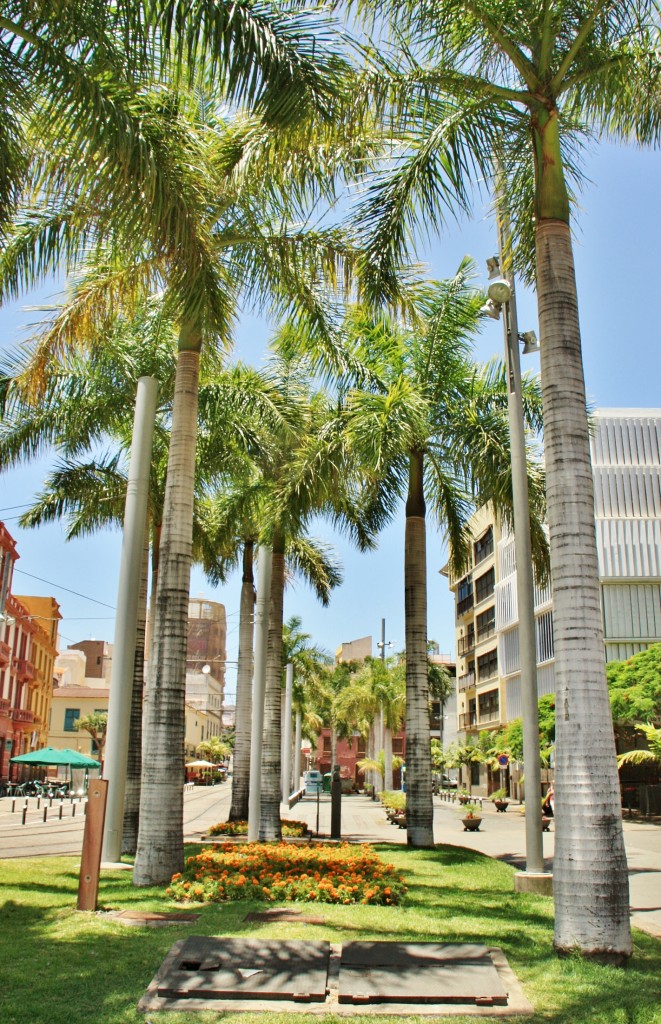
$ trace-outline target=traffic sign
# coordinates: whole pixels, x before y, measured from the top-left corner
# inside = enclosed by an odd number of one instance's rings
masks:
[[[498,761],[499,765],[503,768],[507,767],[509,763],[509,758],[507,754],[502,754],[498,756]]]

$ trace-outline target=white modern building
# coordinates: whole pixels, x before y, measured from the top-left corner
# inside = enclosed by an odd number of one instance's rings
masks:
[[[624,660],[661,639],[661,410],[605,409],[593,414],[591,446],[595,485],[595,523],[601,590],[606,661]],[[518,617],[514,537],[500,529],[489,509],[480,509],[473,520],[474,564],[462,579],[449,581],[456,595],[458,704],[459,728],[462,733],[500,726],[521,715]],[[553,603],[550,585],[535,588],[538,695],[554,693]]]

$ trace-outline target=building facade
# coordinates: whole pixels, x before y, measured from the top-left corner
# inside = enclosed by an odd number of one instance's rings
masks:
[[[14,540],[4,524],[0,522],[0,779],[5,780],[10,777],[10,758],[23,754],[43,746],[47,741],[54,659],[56,654],[57,626],[60,618],[59,607],[54,598],[18,597],[12,592],[14,566],[19,556]]]
[[[186,689],[186,703],[191,709],[199,711],[204,719],[205,740],[221,735],[223,730],[223,711],[227,650],[226,646],[227,630],[225,606],[220,603],[197,598],[189,601]]]
[[[29,706],[34,714],[34,726],[31,747],[37,749],[47,745],[54,677],[54,666],[57,655],[57,646],[59,623],[61,619],[58,602],[53,597],[23,596],[17,598],[29,614],[33,627],[30,646],[30,658],[35,670],[34,678],[28,682],[29,698]]]
[[[606,661],[623,660],[661,639],[661,410],[610,410],[594,413],[591,448],[595,485],[595,521]],[[502,531],[489,507],[478,510],[472,524],[474,554],[482,556],[461,579],[449,581],[455,595],[458,663],[458,726],[461,735],[477,734],[481,729],[494,729],[522,715],[516,570],[513,535]],[[538,695],[555,692],[552,593],[550,585],[534,587]]]

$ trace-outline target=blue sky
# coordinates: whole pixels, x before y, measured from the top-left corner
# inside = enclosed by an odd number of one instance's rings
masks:
[[[656,408],[661,406],[661,366],[659,316],[659,267],[661,154],[603,144],[594,148],[585,165],[588,179],[574,224],[576,266],[588,400],[596,407]],[[113,640],[120,541],[119,531],[67,543],[58,524],[29,532],[17,527],[16,516],[32,499],[49,467],[46,461],[0,475],[0,516],[17,539],[20,558],[14,580],[14,593],[54,595],[60,603],[62,647],[85,638]],[[404,526],[402,517],[382,535],[377,552],[359,556],[320,523],[317,534],[333,540],[344,565],[345,581],[324,610],[302,583],[289,588],[285,598],[285,617],[298,613],[317,644],[332,652],[340,642],[371,634],[376,642],[385,617],[387,638],[399,649],[404,645],[403,604],[403,554]],[[495,229],[486,203],[471,220],[449,226],[443,238],[432,244],[427,255],[431,276],[438,278],[453,274],[465,253],[475,258],[482,281],[486,280],[485,259],[496,251]],[[428,634],[445,652],[454,653],[454,607],[444,578],[437,573],[446,558],[441,538],[430,529],[428,539],[429,595]],[[228,616],[228,685],[231,690],[235,675],[240,580],[212,589],[201,572],[193,570],[190,594],[224,602]],[[52,286],[0,312],[0,349],[14,348],[35,316],[23,307],[52,295]],[[246,316],[239,332],[236,355],[256,364],[263,359],[265,338],[264,325]],[[476,358],[485,359],[503,352],[502,324],[489,321],[476,344]],[[519,329],[538,331],[535,296],[518,289]],[[524,369],[538,370],[537,356],[526,357]]]

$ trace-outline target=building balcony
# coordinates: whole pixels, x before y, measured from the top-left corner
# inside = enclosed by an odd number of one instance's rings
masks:
[[[27,659],[17,659],[16,666],[16,674],[19,682],[33,682],[36,680],[37,672],[35,666]]]
[[[11,717],[11,700],[2,698],[0,701],[0,716]]]
[[[460,731],[477,727],[477,716],[475,712],[459,713],[459,723],[458,727]]]
[[[474,606],[474,596],[471,594],[457,603],[457,618],[458,618],[466,614],[472,610]]]
[[[0,642],[0,667],[5,667],[10,664],[11,658],[11,649],[10,645],[4,642]]]
[[[492,711],[488,712],[480,713],[479,720],[479,724],[498,722],[500,719],[500,711]]]
[[[471,652],[475,647],[475,633],[471,632],[467,636],[458,638],[458,655],[461,657],[465,656]]]
[[[458,691],[462,692],[475,687],[476,680],[474,672],[469,672],[457,678]]]
[[[34,723],[34,714],[31,710],[14,708],[11,713],[11,716],[14,722],[22,724],[28,724],[30,725]]]

